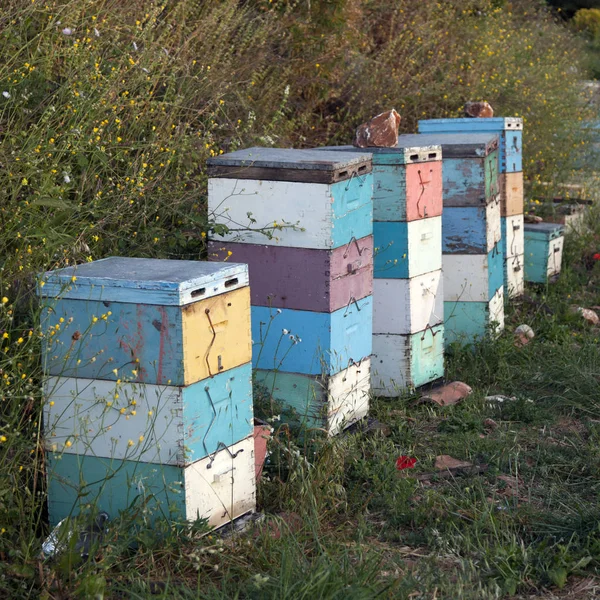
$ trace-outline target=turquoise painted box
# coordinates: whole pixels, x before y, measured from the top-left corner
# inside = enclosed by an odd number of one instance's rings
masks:
[[[99,457],[184,466],[234,444],[253,433],[252,374],[251,364],[247,363],[188,386],[182,387],[79,378],[49,377],[44,380],[44,424],[46,448],[50,451],[58,451],[70,454],[88,454]]]
[[[441,145],[443,161],[443,202],[444,210],[451,206],[466,206],[479,207],[496,200],[500,192],[499,183],[499,163],[498,136],[491,133],[474,133],[468,134],[456,133],[454,134],[423,134],[403,135],[399,137],[399,143],[408,144]]]
[[[460,133],[474,133],[489,132],[498,134],[500,143],[500,173],[522,172],[522,149],[523,119],[518,117],[494,117],[492,118],[451,118],[424,120],[418,122],[419,133],[443,133],[447,134]]]
[[[476,342],[488,334],[495,335],[504,329],[504,298],[503,287],[500,288],[489,302],[453,301],[444,301],[445,323],[445,342],[447,346],[453,343],[468,344]]]
[[[225,449],[186,466],[168,465],[131,460],[52,452],[47,452],[48,500],[49,523],[52,528],[64,518],[86,512],[105,511],[115,520],[120,512],[128,510],[130,515],[149,523],[161,519],[194,521],[199,518],[205,519],[210,527],[217,527],[256,509],[254,442],[252,435]]]
[[[399,395],[403,390],[414,389],[443,377],[444,373],[444,336],[445,326],[441,324],[413,334],[402,335],[386,334],[374,334],[373,339],[373,353],[371,369],[372,373],[371,380],[373,390],[376,395],[387,397],[394,397]]]
[[[410,221],[401,221],[373,222],[373,233],[375,242],[374,257],[374,278],[393,279],[402,279],[411,278],[440,269],[442,257],[442,216]]]
[[[42,326],[46,337],[42,344],[44,371],[50,375],[171,385],[187,385],[249,362],[251,358],[250,325],[250,297],[247,265],[239,264],[114,257],[45,273],[38,292],[42,300]]]
[[[559,276],[561,270],[564,239],[564,226],[559,224],[545,223],[525,224],[525,240],[524,265],[525,281],[536,283],[547,283]]]
[[[281,410],[280,420],[303,429],[323,430],[329,435],[338,434],[350,425],[366,416],[369,410],[370,390],[370,359],[368,357],[331,376],[317,376],[257,369],[255,375],[257,383],[263,386],[265,393],[279,405],[277,410]]]
[[[308,375],[334,375],[371,354],[372,348],[372,326],[373,308],[372,295],[358,300],[351,299],[347,306],[331,313],[252,306],[253,367],[257,369],[273,370]]]

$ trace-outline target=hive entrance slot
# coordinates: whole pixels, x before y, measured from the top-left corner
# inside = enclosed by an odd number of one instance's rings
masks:
[[[360,173],[366,170],[367,168],[366,164],[358,167],[358,173]]]
[[[339,178],[343,178],[347,176],[348,175],[348,171],[340,171],[338,175]]]
[[[228,288],[238,284],[239,281],[238,278],[233,278],[228,280],[224,283],[225,288]]]
[[[429,153],[428,156],[429,159],[433,159],[437,158],[437,153]]]
[[[417,160],[419,159],[419,155],[417,154],[413,154],[409,156],[410,160]]]
[[[206,291],[206,288],[200,288],[191,292],[191,297],[193,298],[204,295]]]

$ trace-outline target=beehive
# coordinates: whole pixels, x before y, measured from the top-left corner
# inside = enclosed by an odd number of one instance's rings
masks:
[[[564,228],[561,224],[545,223],[528,224],[524,225],[525,233],[524,272],[526,281],[536,283],[547,283],[559,276],[561,269],[563,247],[564,243]]]
[[[339,382],[353,379],[352,365],[361,363],[372,352],[372,276],[373,270],[372,163],[370,154],[327,151],[253,148],[209,159],[209,208],[218,224],[237,231],[226,231],[221,239],[213,235],[209,243],[209,260],[240,260],[249,264],[252,304],[253,365],[266,381],[272,376],[281,381],[285,390],[297,390],[286,395],[289,412],[298,411],[300,402],[305,402],[305,412],[314,416],[315,406],[319,406],[320,424],[331,434],[364,415],[369,403],[361,403],[361,411],[356,410],[355,394],[349,394]]]
[[[505,272],[504,280],[505,292],[509,298],[520,296],[524,291],[524,214],[516,214],[512,216],[502,217],[501,221],[502,227],[502,252],[505,258],[504,268]]]
[[[499,135],[499,174],[498,179],[500,194],[502,225],[502,231],[506,231],[505,218],[524,214],[522,158],[523,119],[516,117],[497,117],[495,118],[466,118],[425,120],[419,121],[419,132],[424,133],[439,133],[449,135],[453,135],[457,133],[481,133],[485,132]],[[510,298],[520,295],[524,288],[522,261],[517,254],[508,252],[504,254],[505,260],[505,273],[504,282],[506,295]],[[510,249],[504,246],[505,251]],[[523,237],[521,229],[520,237]]]
[[[367,148],[373,155],[373,232],[375,251],[373,299],[374,303],[372,377],[373,388],[379,395],[395,396],[403,389],[422,385],[443,376],[443,305],[441,269],[442,263],[442,157],[440,145],[417,143],[404,143],[402,135],[397,146],[390,148]],[[335,151],[357,152],[353,146],[334,147]]]
[[[236,481],[230,477],[222,455],[233,456],[238,446],[250,455],[253,428],[249,291],[246,265],[122,258],[116,257],[47,273],[41,291],[46,336],[43,347],[46,370],[44,420],[48,465],[49,515],[51,523],[91,507],[115,515],[137,499],[150,515],[194,519],[199,514],[215,526],[255,507],[254,466],[244,472],[245,459],[235,462]]]
[[[500,173],[522,172],[522,151],[523,119],[518,117],[494,117],[492,118],[451,118],[424,120],[420,120],[418,124],[419,132],[424,134],[435,133],[445,133],[449,134],[462,133],[490,133],[499,135],[500,163]]]

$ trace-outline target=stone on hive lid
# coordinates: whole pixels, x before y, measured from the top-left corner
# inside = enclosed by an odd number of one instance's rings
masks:
[[[360,148],[375,147],[392,147],[396,145],[398,140],[398,133],[401,117],[395,109],[392,109],[376,116],[369,121],[360,125],[356,131],[353,145]]]
[[[494,113],[492,106],[488,102],[482,101],[484,102],[467,102],[464,107],[464,112],[466,117],[479,118],[489,118],[493,117]]]

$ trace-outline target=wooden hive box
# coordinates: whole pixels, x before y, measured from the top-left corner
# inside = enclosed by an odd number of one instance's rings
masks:
[[[502,252],[505,258],[504,278],[505,294],[508,298],[513,298],[521,295],[524,291],[524,217],[521,213],[507,217],[502,217],[501,221],[502,229]]]
[[[42,346],[44,366],[48,374],[65,377],[77,377],[180,386],[188,385],[251,361],[250,318],[250,299],[247,266],[240,264],[161,260],[113,257],[47,273],[44,278],[45,284],[39,291],[43,304],[43,329],[48,333]]]
[[[373,290],[373,236],[368,236],[358,240],[353,239],[346,244],[332,250],[304,248],[294,248],[255,244],[208,241],[209,260],[242,262],[248,264],[251,287],[251,301],[253,306],[275,307],[317,312],[332,312],[346,307],[351,298],[358,300],[371,295]]]
[[[375,247],[374,268],[374,278],[393,279],[400,279],[412,278],[441,268],[442,242],[442,216],[410,221],[390,221],[373,223],[373,231]]]
[[[523,119],[518,117],[495,117],[491,118],[451,118],[424,120],[420,120],[418,124],[419,133],[432,134],[442,133],[446,134],[465,133],[493,133],[499,135],[500,163],[500,173],[512,173],[522,171],[522,149]]]
[[[498,289],[503,287],[504,258],[499,243],[488,254],[444,254],[443,259],[444,287],[444,300],[452,302],[489,302],[496,293]]]
[[[447,207],[478,207],[483,206],[497,199],[499,192],[498,170],[499,166],[498,136],[490,133],[416,134],[399,136],[399,145],[440,145],[442,149],[443,206],[445,211]]]
[[[371,384],[375,394],[387,397],[394,397],[400,394],[403,390],[416,388],[442,377],[444,373],[444,325],[437,325],[416,333],[406,335],[378,334],[373,334],[373,348]]]
[[[409,221],[442,215],[442,154],[440,145],[422,146],[412,146],[400,145],[390,148],[376,147],[361,149],[346,145],[319,148],[324,151],[367,152],[372,154],[373,168],[373,221]]]
[[[373,334],[413,334],[424,330],[429,327],[435,327],[443,324],[443,284],[442,269],[408,279],[374,279],[373,312]]]
[[[242,440],[253,433],[252,374],[250,362],[185,387],[132,383],[80,378],[50,377],[45,380],[44,430],[47,450],[75,454],[88,454],[101,458],[138,461],[168,465],[185,466]]]
[[[265,387],[267,392],[276,402],[280,402],[283,411],[282,420],[302,428],[323,430],[329,435],[336,435],[350,425],[366,416],[369,408],[370,384],[370,357],[352,364],[345,369],[335,374],[316,377],[298,373],[281,372],[258,369],[255,373],[256,381]]]
[[[548,283],[560,274],[564,241],[564,225],[543,222],[534,224],[524,224],[525,238],[524,265],[525,281],[536,283]]]
[[[485,254],[491,251],[502,239],[502,233],[500,211],[500,204],[497,199],[481,207],[445,207],[442,219],[442,253],[447,254]]]
[[[504,289],[502,285],[490,301],[485,302],[463,301],[444,301],[445,323],[445,339],[447,345],[456,342],[466,344],[474,342],[488,334],[496,334],[504,329]]]
[[[332,313],[252,306],[252,338],[254,343],[253,364],[254,368],[318,376],[335,374],[370,355],[372,350],[372,325],[373,305],[371,295],[359,300],[351,299],[346,306]]]
[[[217,527],[256,509],[254,439],[251,435],[228,448],[185,466],[144,462],[136,460],[105,458],[89,455],[80,455],[55,452],[47,452],[48,494],[49,525],[54,526],[65,517],[88,510],[106,511],[113,519],[122,510],[138,511],[139,517],[151,522],[158,518],[193,521],[197,518],[207,519],[209,526]]]
[[[230,229],[222,234],[223,241],[317,249],[332,249],[347,245],[353,239],[362,239],[372,234],[372,163],[370,154],[327,151],[262,148],[251,148],[208,159],[208,199],[209,211],[217,224]]]

